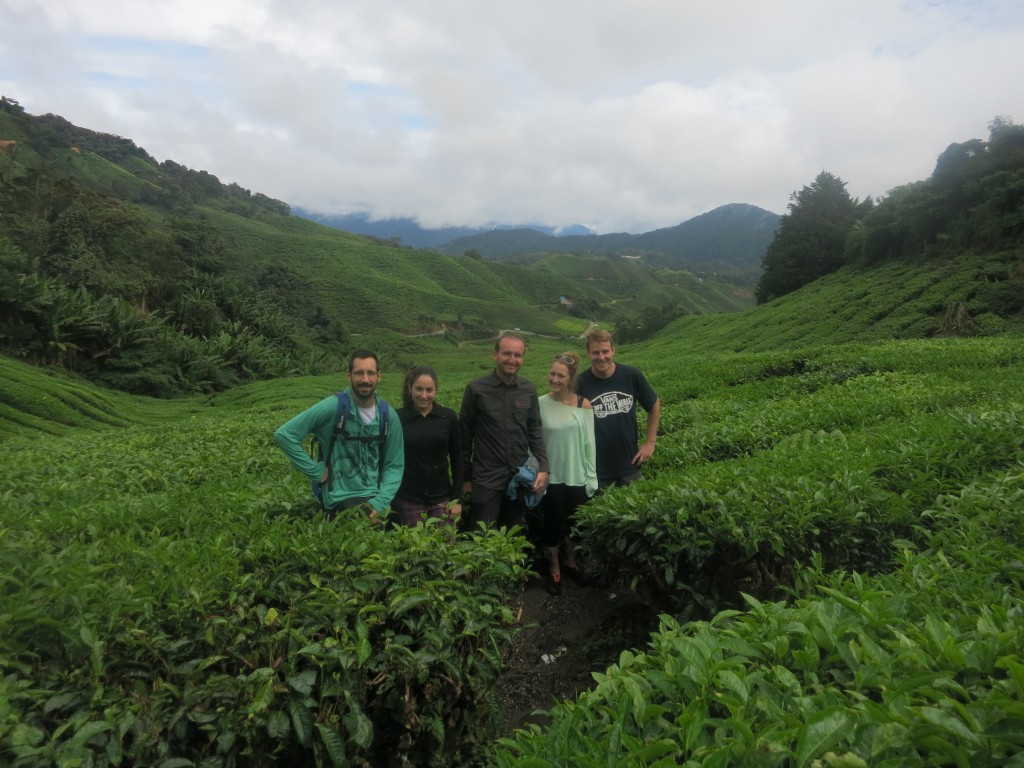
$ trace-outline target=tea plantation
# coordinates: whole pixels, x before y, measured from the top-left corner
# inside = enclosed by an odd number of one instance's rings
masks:
[[[275,427],[343,382],[327,377],[264,382],[208,398],[164,402],[125,397],[3,358],[0,364],[0,764],[15,766],[295,766],[299,765],[706,766],[1021,765],[1024,740],[1024,340],[1015,336],[806,344],[760,351],[708,350],[677,327],[653,341],[619,349],[620,360],[644,367],[663,401],[658,449],[642,483],[610,492],[588,505],[578,522],[586,554],[663,611],[661,627],[646,648],[624,649],[617,665],[596,673],[592,690],[552,708],[549,723],[498,738],[492,689],[515,618],[511,606],[526,574],[521,538],[495,533],[452,538],[437,526],[385,532],[360,519],[327,523],[315,513],[305,485],[271,443]],[[442,401],[456,406],[463,385],[490,362],[483,346],[443,353]],[[567,342],[532,344],[524,373],[542,386],[547,359]],[[382,394],[397,401],[398,373],[387,373]]]
[[[504,766],[781,765],[785,766],[1018,765],[1024,750],[1024,389],[1024,343],[1017,339],[911,341],[718,358],[657,355],[665,349],[652,343],[648,360],[668,406],[651,479],[592,501],[578,521],[588,552],[664,607],[662,625],[648,649],[623,652],[619,664],[596,676],[593,690],[552,710],[552,725],[505,739],[494,763]]]

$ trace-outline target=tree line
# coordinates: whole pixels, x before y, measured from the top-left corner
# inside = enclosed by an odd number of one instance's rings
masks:
[[[158,162],[128,139],[82,129],[55,115],[31,116],[13,99],[0,99],[0,241],[0,353],[77,372],[103,384],[136,393],[165,397],[223,390],[251,380],[294,373],[316,373],[334,369],[347,341],[346,327],[308,297],[315,292],[308,279],[281,264],[271,265],[246,280],[230,276],[245,259],[244,246],[229,241],[208,214],[220,210],[254,219],[290,214],[288,205],[170,161]],[[847,265],[868,265],[889,259],[932,258],[963,252],[1012,253],[1024,235],[1024,128],[1003,117],[991,122],[989,139],[952,144],[939,158],[931,179],[895,188],[880,202],[852,200],[843,181],[827,171],[794,195],[766,254],[756,294],[760,303],[782,295]],[[672,303],[667,306],[613,308],[621,342],[647,338],[685,310]],[[976,300],[997,315],[1020,311],[1024,298],[1007,259],[993,269]],[[580,295],[572,312],[592,318],[603,310]]]
[[[852,199],[842,179],[825,171],[793,196],[775,237],[768,248],[755,294],[760,304],[782,296],[846,265],[866,266],[893,259],[935,259],[962,253],[1005,254],[1004,262],[1014,263],[1013,251],[1024,243],[1024,127],[998,116],[990,123],[988,141],[978,139],[952,144],[939,156],[931,178],[895,188],[879,201]],[[1024,305],[1024,292],[1010,281],[1012,265],[992,272],[988,295],[979,298],[988,311],[1003,315],[1019,311]]]

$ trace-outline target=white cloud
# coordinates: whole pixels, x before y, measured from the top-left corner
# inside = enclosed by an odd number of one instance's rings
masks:
[[[986,125],[997,113],[1023,121],[1024,8],[1015,1],[867,0],[854,4],[744,0],[705,6],[672,0],[581,0],[546,1],[398,0],[217,0],[0,0],[0,90],[33,113],[55,112],[84,127],[129,137],[160,160],[170,159],[297,205],[322,210],[368,210],[377,216],[416,216],[427,226],[490,222],[584,223],[605,231],[642,231],[675,224],[725,203],[746,202],[784,213],[790,195],[825,169],[843,178],[854,196],[881,196],[894,186],[925,178],[948,143],[986,136]]]

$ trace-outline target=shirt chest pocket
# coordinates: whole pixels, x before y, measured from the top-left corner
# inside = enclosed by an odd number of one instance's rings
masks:
[[[518,394],[513,396],[489,399],[481,403],[481,407],[488,417],[498,423],[505,423],[509,421],[517,425],[526,423],[530,413],[533,399],[530,395]]]
[[[512,401],[511,410],[513,418],[517,424],[526,424],[531,410],[532,398],[528,396],[518,396]]]

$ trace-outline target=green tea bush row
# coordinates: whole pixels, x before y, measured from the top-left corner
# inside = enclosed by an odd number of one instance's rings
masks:
[[[672,359],[683,363],[692,352],[716,354],[804,348],[825,344],[888,343],[895,339],[928,339],[940,333],[945,310],[953,303],[965,303],[972,316],[991,318],[972,330],[974,334],[1021,332],[1023,319],[1019,310],[1020,281],[992,282],[986,262],[996,258],[1002,269],[1012,271],[1017,256],[1011,251],[984,257],[969,253],[944,261],[889,261],[865,268],[849,266],[782,297],[745,312],[722,315],[687,316],[676,321],[661,337]]]
[[[181,418],[194,404],[187,401],[180,401],[155,404],[146,399],[105,391],[58,371],[41,369],[6,357],[0,357],[0,440],[23,437],[36,433],[59,435],[69,434],[75,429],[107,429],[142,422],[149,423]]]
[[[899,422],[921,411],[941,412],[945,408],[1012,399],[1018,394],[1024,348],[1019,341],[991,340],[965,343],[947,339],[941,342],[898,343],[873,347],[824,348],[794,352],[736,356],[684,366],[679,376],[664,375],[657,385],[664,404],[658,449],[652,469],[674,471],[684,466],[742,456],[771,448],[780,437],[808,430],[851,430],[891,420]]]
[[[450,762],[464,758],[489,731],[494,710],[490,695],[514,618],[509,597],[525,576],[521,540],[498,533],[453,539],[441,525],[382,531],[358,516],[328,522],[315,512],[307,488],[273,446],[267,424],[283,420],[265,409],[226,409],[169,425],[0,443],[0,763],[13,766],[86,765],[329,765]]]
[[[1013,765],[1024,748],[1024,672],[1018,652],[1024,637],[1024,556],[1021,372],[1023,346],[1018,338],[977,341],[937,340],[697,359],[691,366],[660,354],[644,367],[662,379],[663,429],[647,480],[590,501],[577,521],[590,557],[633,583],[669,610],[647,653],[625,652],[589,692],[550,711],[550,727],[534,727],[498,744],[493,762],[502,766],[784,765],[788,766]],[[683,623],[682,617],[704,614],[712,620]],[[790,602],[769,602],[788,593]]]
[[[858,429],[891,420],[901,421],[922,411],[958,405],[970,398],[970,389],[964,385],[936,388],[920,377],[897,372],[862,375],[821,388],[802,377],[800,381],[767,387],[747,386],[761,392],[761,397],[745,403],[733,398],[710,402],[696,401],[667,417],[663,432],[670,437],[659,445],[658,466],[666,465],[671,469],[742,456],[772,448],[777,441],[793,433]],[[752,398],[752,393],[743,393],[744,398]],[[797,391],[802,386],[812,391]]]
[[[1024,465],[1018,463],[1005,472],[991,472],[952,495],[942,496],[926,514],[936,526],[921,551],[903,548],[899,566],[887,574],[825,573],[820,562],[800,574],[793,602],[762,602],[748,595],[746,611],[723,611],[709,621],[684,624],[666,614],[646,653],[623,652],[618,664],[595,676],[596,688],[553,708],[547,728],[533,725],[502,741],[493,762],[505,768],[552,768],[556,766],[804,766],[1017,765],[1024,748],[1024,605]]]
[[[951,410],[938,415],[922,413],[903,422],[855,432],[804,432],[781,439],[774,449],[743,460],[724,461],[676,473],[661,472],[656,479],[612,491],[590,502],[577,515],[577,527],[589,557],[674,610],[697,607],[712,611],[725,607],[741,590],[764,598],[779,584],[791,584],[793,570],[819,552],[828,568],[885,568],[893,539],[912,537],[923,513],[939,495],[960,489],[984,472],[1006,467],[1020,457],[1023,411],[985,412]]]

